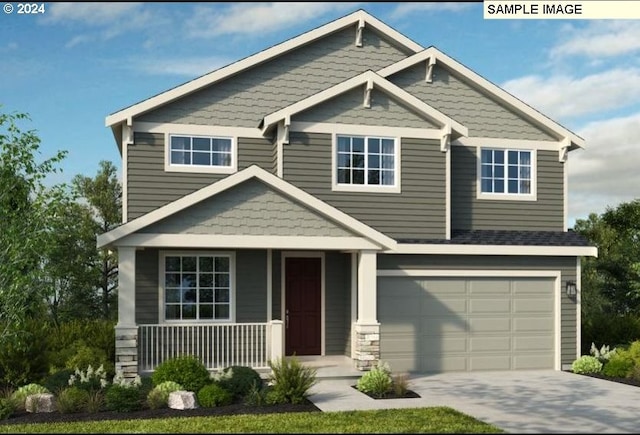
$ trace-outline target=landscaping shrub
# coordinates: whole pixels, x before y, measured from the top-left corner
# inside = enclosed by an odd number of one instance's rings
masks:
[[[301,364],[295,356],[291,357],[282,357],[274,361],[270,360],[268,363],[271,370],[269,377],[270,390],[267,394],[267,401],[272,404],[281,403],[289,403],[296,404],[303,403],[306,399],[309,390],[316,383],[316,369]]]
[[[69,381],[70,377],[74,374],[74,370],[70,369],[61,369],[51,374],[44,380],[43,385],[45,387],[50,391],[55,394],[57,394],[61,391],[69,386]]]
[[[85,410],[90,397],[90,392],[75,386],[71,386],[61,391],[57,397],[57,406],[60,413],[77,413]]]
[[[105,397],[105,404],[108,410],[123,412],[129,412],[142,409],[143,405],[143,402],[140,397],[140,392],[138,386],[128,386],[117,384],[112,384],[107,390]]]
[[[264,382],[260,385],[254,384],[252,386],[244,397],[244,404],[248,406],[261,406],[267,404],[267,396],[268,388],[265,388]]]
[[[75,353],[65,361],[65,368],[74,369],[86,370],[90,367],[103,367],[103,370],[107,376],[112,377],[114,374],[114,363],[107,359],[107,355],[105,351],[97,347],[81,344],[76,349]]]
[[[582,354],[589,354],[591,343],[610,343],[616,347],[620,347],[640,338],[640,316],[635,314],[619,315],[614,315],[607,313],[592,314],[587,317],[583,317],[582,326]]]
[[[33,383],[22,386],[13,392],[11,399],[16,405],[17,409],[24,410],[27,396],[33,394],[50,393],[50,391],[42,385],[34,383]]]
[[[221,386],[216,383],[211,383],[201,388],[197,393],[198,404],[203,407],[212,407],[228,405],[232,403],[233,399],[233,394]]]
[[[32,319],[25,322],[21,330],[3,339],[3,343],[0,347],[0,381],[14,387],[31,383],[41,383],[49,372],[49,364],[47,356],[47,340],[49,332],[47,325],[39,320]]]
[[[71,386],[76,386],[90,392],[100,390],[106,388],[108,384],[107,375],[102,365],[96,369],[94,369],[90,364],[86,370],[81,370],[76,368],[75,372],[69,377],[68,384]]]
[[[176,391],[183,390],[183,387],[179,384],[173,381],[165,381],[154,387],[150,391],[147,396],[147,405],[152,409],[156,409],[166,407],[168,406],[168,400],[170,393]]]
[[[12,414],[16,411],[15,402],[13,401],[9,398],[0,398],[0,420],[8,419]]]
[[[403,397],[405,396],[409,389],[409,377],[407,373],[401,373],[392,375],[392,389],[396,395],[396,396]]]
[[[388,365],[381,360],[377,365],[364,374],[358,381],[355,387],[360,391],[378,398],[382,398],[388,393],[392,391],[393,385],[393,381],[391,375],[391,371]]]
[[[589,355],[584,355],[572,362],[572,370],[574,373],[583,374],[599,373],[602,369],[603,365],[596,357]]]
[[[618,349],[614,355],[605,363],[602,369],[603,374],[610,377],[617,377],[622,378],[627,376],[634,367],[634,363],[629,351],[622,349]]]
[[[153,385],[158,386],[161,382],[172,381],[179,383],[188,391],[197,392],[204,386],[210,383],[210,373],[201,361],[196,356],[181,356],[166,360],[157,367],[152,375]]]
[[[222,375],[216,379],[219,385],[232,394],[234,400],[240,400],[246,396],[254,385],[261,386],[263,381],[259,373],[250,367],[244,366],[231,366],[224,369]]]

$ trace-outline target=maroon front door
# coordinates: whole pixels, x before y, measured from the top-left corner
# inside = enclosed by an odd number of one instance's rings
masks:
[[[287,257],[285,261],[285,351],[286,355],[321,355],[321,258],[307,258]]]

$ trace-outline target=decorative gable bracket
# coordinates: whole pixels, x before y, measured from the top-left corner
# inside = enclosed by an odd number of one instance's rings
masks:
[[[286,116],[283,121],[282,126],[283,127],[278,126],[278,142],[281,144],[289,144],[289,134],[290,130],[291,120],[290,116]]]
[[[371,106],[371,92],[373,89],[373,81],[372,79],[368,79],[365,90],[364,97],[363,107],[368,108],[372,107]]]
[[[440,148],[441,152],[446,152],[450,149],[452,128],[450,124],[445,124],[441,130],[442,134],[441,139],[441,146]]]
[[[559,151],[559,162],[564,163],[567,161],[568,157],[568,152],[570,148],[571,144],[571,140],[567,137],[566,137],[562,140],[561,145]]]
[[[361,17],[358,22],[358,25],[356,31],[356,36],[355,45],[358,47],[362,47],[362,44],[363,30],[365,26],[365,20]]]
[[[134,141],[133,134],[133,126],[132,117],[128,117],[125,124],[124,122],[123,124],[122,135],[122,143],[123,147],[125,147],[129,145],[133,145]]]
[[[433,53],[427,58],[426,67],[426,74],[425,81],[428,83],[432,83],[433,79],[433,72],[434,66],[436,63],[436,57]]]

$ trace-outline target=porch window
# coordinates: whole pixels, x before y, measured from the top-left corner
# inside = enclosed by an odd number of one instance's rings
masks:
[[[164,287],[164,312],[165,320],[187,320],[232,321],[232,255],[200,255],[183,255],[165,254],[164,259],[163,283]]]
[[[399,187],[398,178],[398,163],[399,159],[397,142],[395,138],[368,136],[336,135],[335,140],[335,173],[334,190],[367,191],[394,191]]]

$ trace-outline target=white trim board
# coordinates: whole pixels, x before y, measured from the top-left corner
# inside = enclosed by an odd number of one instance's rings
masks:
[[[98,236],[97,241],[97,247],[101,248],[111,244],[148,226],[204,200],[212,197],[243,182],[252,178],[256,178],[276,190],[343,227],[361,236],[380,248],[395,249],[397,243],[393,239],[377,231],[343,212],[257,166],[253,165],[245,169],[216,182],[146,214],[113,230]],[[359,249],[352,246],[339,249]]]
[[[588,256],[597,257],[597,248],[590,246],[543,246],[487,245],[455,244],[409,244],[397,243],[397,249],[383,252],[386,254],[431,254],[454,255],[513,255],[536,256]]]
[[[355,12],[293,38],[195,79],[107,116],[105,120],[105,126],[112,127],[130,118],[134,117],[215,83],[284,54],[332,33],[339,31],[350,26],[354,26],[354,40],[356,32],[356,26],[363,22],[366,26],[370,26],[396,41],[400,45],[416,53],[423,49],[423,47],[385,24],[363,10],[359,10]]]

